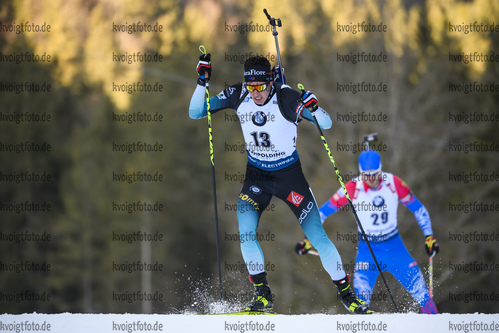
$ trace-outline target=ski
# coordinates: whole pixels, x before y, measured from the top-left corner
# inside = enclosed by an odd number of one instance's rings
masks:
[[[278,313],[271,311],[241,311],[237,312],[235,312],[219,313],[213,315],[277,315]]]

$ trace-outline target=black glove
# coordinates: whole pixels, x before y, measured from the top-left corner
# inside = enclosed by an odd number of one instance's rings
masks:
[[[305,254],[312,248],[312,244],[310,242],[307,238],[304,238],[303,241],[300,242],[296,244],[295,248],[295,252],[300,255],[304,255]]]
[[[439,246],[436,242],[436,239],[432,236],[434,235],[430,235],[425,238],[425,243],[426,251],[429,256],[433,256],[437,254],[439,251]]]
[[[198,64],[196,69],[198,73],[199,77],[197,83],[204,86],[209,80],[211,76],[211,55],[209,52],[208,54],[204,54],[200,55]]]
[[[317,98],[314,94],[309,91],[303,91],[300,97],[301,101],[304,105],[306,107],[312,112],[316,111],[318,108],[318,102]]]

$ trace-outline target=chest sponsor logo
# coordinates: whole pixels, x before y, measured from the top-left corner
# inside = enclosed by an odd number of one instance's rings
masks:
[[[373,205],[378,208],[382,207],[385,203],[385,202],[384,198],[380,196],[376,196],[373,200]]]
[[[260,111],[256,111],[258,112],[253,113],[252,117],[252,121],[254,125],[259,126],[263,126],[266,124],[267,120],[267,116],[264,112]]]
[[[295,205],[296,207],[300,207],[299,206],[304,198],[305,197],[293,191],[291,191],[287,199],[289,201]]]

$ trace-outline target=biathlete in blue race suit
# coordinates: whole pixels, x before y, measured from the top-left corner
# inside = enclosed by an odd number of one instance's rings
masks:
[[[348,182],[345,186],[376,258],[382,271],[389,271],[420,305],[421,313],[434,314],[438,313],[436,305],[430,296],[422,273],[417,264],[408,251],[399,235],[397,223],[397,210],[399,202],[412,211],[425,237],[425,244],[428,255],[433,256],[438,253],[439,247],[433,235],[430,217],[428,211],[412,192],[404,181],[391,173],[381,172],[382,163],[379,153],[373,150],[366,150],[359,155],[359,168],[361,176]],[[379,272],[365,240],[359,228],[358,248],[354,271],[354,288],[357,295],[369,304],[373,296],[372,291],[378,276]],[[341,187],[320,209],[321,220],[324,224],[325,219],[349,203],[344,191]],[[305,238],[302,242],[298,243],[295,249],[298,254],[305,254],[312,247]]]
[[[350,286],[349,278],[343,270],[339,253],[324,231],[315,199],[302,171],[296,147],[297,127],[301,117],[313,122],[312,111],[322,129],[331,127],[332,121],[328,114],[318,106],[317,97],[308,91],[301,94],[286,85],[273,81],[270,63],[265,57],[257,56],[248,58],[244,65],[244,83],[238,83],[228,87],[214,97],[210,98],[210,112],[214,114],[223,109],[233,109],[238,116],[245,141],[248,162],[246,169],[245,180],[238,198],[237,217],[240,235],[244,235],[245,239],[241,239],[240,245],[241,251],[255,289],[254,296],[245,309],[249,311],[265,311],[273,308],[273,302],[264,267],[264,256],[256,236],[258,226],[261,215],[274,195],[285,202],[295,214],[304,233],[319,252],[324,267],[337,287],[343,304],[352,313],[370,313],[367,303],[357,298]],[[200,56],[197,69],[199,76],[198,83],[190,101],[189,116],[194,119],[207,117],[207,105],[205,99],[205,85],[211,74],[210,54]]]

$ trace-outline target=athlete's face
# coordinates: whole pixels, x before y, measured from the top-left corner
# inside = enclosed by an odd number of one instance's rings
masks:
[[[269,82],[246,82],[246,86],[253,87],[263,87],[263,85],[267,85],[263,91],[257,91],[261,89],[256,89],[252,91],[249,91],[249,93],[254,102],[258,105],[262,105],[267,99],[270,93],[272,84],[273,82],[271,81]],[[250,87],[248,90],[251,89]]]
[[[362,173],[362,177],[365,183],[370,187],[374,189],[378,187],[381,181],[381,172],[371,171],[367,171]]]

